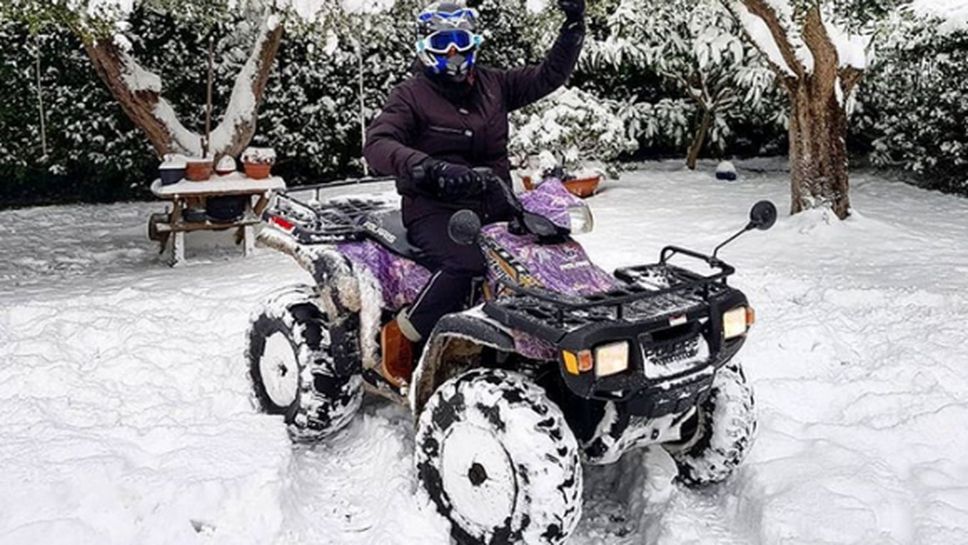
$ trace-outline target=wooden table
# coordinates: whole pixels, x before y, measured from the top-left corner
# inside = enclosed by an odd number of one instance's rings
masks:
[[[185,262],[185,233],[199,231],[214,231],[237,229],[236,242],[242,244],[243,255],[248,256],[254,248],[254,226],[260,223],[262,214],[268,205],[273,191],[284,190],[287,186],[282,178],[274,177],[261,180],[255,180],[238,173],[226,176],[216,176],[205,182],[195,182],[184,180],[176,184],[163,186],[159,179],[152,182],[151,191],[157,198],[172,201],[171,212],[151,215],[148,226],[149,238],[160,243],[162,253],[169,251],[169,262],[173,267]],[[227,223],[210,222],[190,222],[184,219],[184,210],[189,206],[189,201],[222,196],[248,196],[245,211],[241,219]]]

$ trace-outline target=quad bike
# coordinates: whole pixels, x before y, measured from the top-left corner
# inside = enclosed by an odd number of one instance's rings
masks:
[[[384,201],[352,199],[306,202],[282,193],[266,213],[261,242],[290,255],[312,274],[314,285],[291,287],[276,294],[254,315],[248,335],[247,358],[256,401],[262,412],[283,416],[294,442],[317,442],[346,426],[360,407],[365,390],[407,404],[416,419],[416,471],[420,489],[451,524],[451,534],[459,544],[563,543],[578,524],[582,507],[582,464],[611,464],[631,449],[660,444],[676,459],[681,480],[687,485],[705,485],[725,480],[746,456],[756,428],[752,393],[739,363],[734,360],[755,317],[744,294],[726,284],[734,269],[716,257],[719,249],[749,229],[769,229],[776,220],[776,207],[765,201],[754,206],[749,224],[709,256],[678,247],[663,248],[658,263],[619,269],[612,275],[595,266],[571,234],[590,230],[593,219],[587,206],[552,178],[519,198],[498,180],[515,212],[512,221],[484,226],[472,211],[457,212],[450,222],[450,236],[459,243],[479,245],[490,267],[467,311],[445,316],[433,331],[415,369],[405,369],[403,380],[387,379],[401,342],[394,318],[400,309],[413,302],[430,277],[419,250],[408,242],[399,211]],[[705,266],[702,274],[671,263],[685,258]]]

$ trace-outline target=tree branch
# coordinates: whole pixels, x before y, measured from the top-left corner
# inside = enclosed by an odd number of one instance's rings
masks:
[[[839,73],[841,89],[845,97],[849,97],[863,78],[864,71],[854,67],[845,67],[841,69]]]
[[[766,25],[781,55],[789,70],[793,72],[796,78],[804,78],[806,70],[798,58],[788,35],[774,9],[763,0],[732,0],[727,2],[727,8],[731,10],[738,19],[743,20],[737,9],[737,5],[740,4],[745,7],[750,14],[762,20]],[[789,73],[776,64],[754,39],[753,44],[766,56],[769,63],[780,76],[786,78],[791,77]]]
[[[805,17],[803,28],[803,35],[804,41],[814,58],[814,72],[815,84],[818,89],[833,90],[835,81],[838,76],[839,56],[837,49],[832,40],[823,21],[819,5],[809,9]]]
[[[111,40],[87,41],[84,47],[98,75],[135,125],[142,129],[158,154],[179,153],[195,156],[202,156],[201,135],[183,126],[171,104],[163,98],[160,79],[141,67],[134,58]],[[273,15],[267,14],[259,28],[260,32],[247,61],[238,75],[223,119],[212,135],[212,150],[217,158],[223,155],[238,155],[248,144],[255,132],[258,111],[283,34],[283,27]]]

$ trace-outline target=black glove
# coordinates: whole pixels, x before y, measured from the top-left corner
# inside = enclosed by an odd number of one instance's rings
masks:
[[[455,199],[470,197],[481,194],[484,188],[484,178],[471,168],[466,166],[433,159],[429,159],[423,163],[426,174],[425,187],[432,190],[441,197]]]
[[[582,21],[584,18],[586,6],[585,0],[558,0],[559,7],[564,13],[568,22],[575,22]]]

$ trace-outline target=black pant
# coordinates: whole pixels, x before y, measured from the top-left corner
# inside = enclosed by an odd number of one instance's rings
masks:
[[[408,236],[411,242],[422,249],[427,258],[426,262],[434,274],[408,313],[409,320],[424,339],[428,338],[439,319],[445,315],[463,310],[471,297],[474,279],[486,275],[485,259],[478,245],[462,246],[451,240],[448,234],[448,223],[454,211],[443,209],[420,217],[408,225]]]

